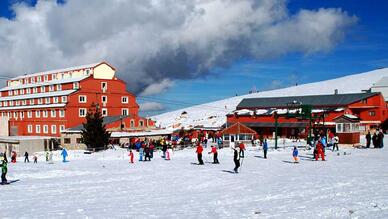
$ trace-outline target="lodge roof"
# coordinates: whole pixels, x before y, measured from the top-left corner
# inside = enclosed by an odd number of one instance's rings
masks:
[[[222,134],[256,134],[256,132],[250,128],[240,123],[236,123],[227,128],[222,131]]]
[[[237,109],[243,109],[256,108],[260,109],[267,108],[287,108],[287,105],[293,102],[298,102],[303,105],[310,105],[314,107],[339,107],[348,105],[371,97],[381,93],[371,93],[360,93],[342,94],[320,95],[298,96],[277,97],[257,98],[245,98],[238,104]]]

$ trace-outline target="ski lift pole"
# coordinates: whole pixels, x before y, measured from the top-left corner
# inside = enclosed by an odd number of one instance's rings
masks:
[[[276,111],[274,112],[275,126],[275,151],[278,147],[278,116]]]

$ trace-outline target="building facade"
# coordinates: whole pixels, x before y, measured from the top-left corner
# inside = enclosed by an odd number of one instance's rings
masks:
[[[98,105],[103,116],[130,116],[130,120],[123,124],[125,129],[130,130],[136,130],[154,126],[154,122],[138,116],[139,106],[136,102],[136,97],[131,93],[126,90],[126,83],[115,76],[116,69],[106,62],[102,62],[92,64],[25,75],[14,78],[7,81],[7,86],[0,90],[0,116],[2,123],[7,124],[1,127],[0,133],[12,136],[48,136],[59,137],[63,131],[69,128],[77,126],[83,123],[88,110],[93,103]]]
[[[263,135],[267,137],[272,137],[275,130],[275,118],[274,113],[276,112],[278,116],[278,127],[279,135],[291,138],[304,137],[307,135],[306,131],[310,121],[299,117],[287,117],[287,112],[295,113],[301,110],[300,106],[296,106],[295,103],[302,105],[308,105],[312,107],[312,117],[315,118],[312,125],[316,127],[323,126],[335,132],[335,119],[343,115],[352,115],[360,120],[359,132],[379,127],[382,123],[388,119],[388,114],[387,105],[381,93],[372,93],[367,93],[341,94],[325,95],[303,96],[277,97],[244,99],[240,103],[233,114],[227,115],[227,125],[229,126],[235,123],[241,123],[255,130],[259,135]]]

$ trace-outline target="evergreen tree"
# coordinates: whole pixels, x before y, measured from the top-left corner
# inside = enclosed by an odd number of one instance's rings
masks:
[[[87,113],[86,116],[86,123],[83,123],[82,136],[82,141],[87,147],[89,149],[96,151],[100,150],[105,149],[109,142],[110,134],[108,131],[107,132],[104,124],[103,126],[103,118],[98,105],[95,105],[93,102],[90,108],[89,108]]]

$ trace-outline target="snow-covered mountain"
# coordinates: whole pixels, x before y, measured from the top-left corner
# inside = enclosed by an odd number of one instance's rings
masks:
[[[334,79],[311,83],[279,89],[273,90],[238,96],[217,101],[198,105],[169,112],[151,117],[157,122],[157,125],[163,128],[178,128],[182,127],[189,128],[196,126],[213,127],[218,127],[223,125],[226,121],[226,114],[227,114],[235,110],[240,101],[245,98],[269,97],[292,96],[328,94],[334,94],[334,90],[338,88],[338,93],[357,93],[370,88],[383,77],[388,77],[388,68],[385,68],[363,73],[351,75]]]

